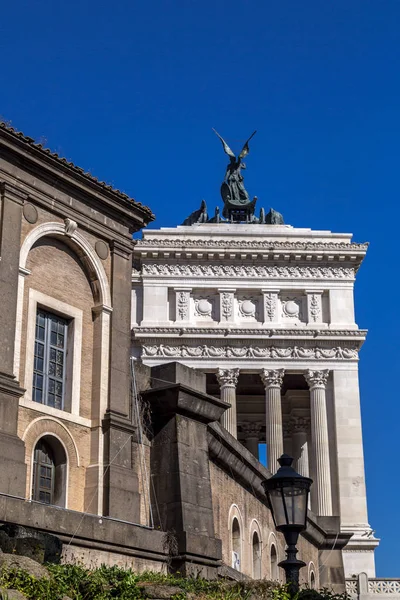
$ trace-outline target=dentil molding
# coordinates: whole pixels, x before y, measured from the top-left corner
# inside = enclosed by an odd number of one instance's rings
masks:
[[[188,248],[203,247],[208,248],[215,247],[231,249],[256,249],[273,250],[277,249],[282,250],[322,250],[367,251],[369,243],[346,243],[342,242],[338,243],[330,242],[326,243],[320,242],[282,242],[266,240],[231,240],[187,239],[152,238],[140,240],[136,246],[136,250],[145,247],[169,247]]]

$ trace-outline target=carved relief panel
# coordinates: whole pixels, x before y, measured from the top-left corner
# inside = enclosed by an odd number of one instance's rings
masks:
[[[244,293],[237,294],[237,318],[241,321],[247,321],[251,322],[258,321],[262,320],[263,317],[262,312],[262,298],[259,294],[252,292]]]
[[[194,289],[191,300],[191,320],[198,321],[218,321],[218,303],[216,294],[211,291],[203,290],[195,291]]]
[[[294,326],[304,324],[307,322],[307,317],[305,303],[305,296],[299,292],[281,294],[280,299],[280,315],[282,323]]]

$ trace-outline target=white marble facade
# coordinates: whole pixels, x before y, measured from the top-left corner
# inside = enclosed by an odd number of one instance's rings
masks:
[[[257,456],[259,442],[266,441],[269,470],[277,469],[276,460],[284,450],[293,454],[299,472],[314,478],[310,509],[321,515],[340,515],[343,530],[354,534],[343,553],[347,577],[365,571],[371,578],[375,575],[374,550],[378,543],[368,523],[362,441],[358,373],[358,354],[367,334],[355,322],[353,292],[355,275],[367,250],[367,245],[352,243],[351,235],[295,228],[285,225],[235,224],[219,223],[146,230],[135,247],[132,285],[133,353],[150,366],[177,361],[207,373],[208,393],[215,393],[232,405],[224,418],[224,426]]]

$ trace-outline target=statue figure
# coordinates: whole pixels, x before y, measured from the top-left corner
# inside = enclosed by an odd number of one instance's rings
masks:
[[[270,210],[268,214],[267,214],[265,218],[265,222],[266,224],[279,225],[284,224],[284,220],[282,214],[276,211],[272,208],[270,208]]]
[[[194,211],[186,218],[182,224],[183,225],[191,225],[195,223],[204,223],[208,221],[207,207],[206,204],[205,200],[203,199],[200,207],[198,210]]]
[[[241,161],[249,152],[249,142],[256,133],[255,130],[245,143],[237,158],[233,152],[222,137],[218,133],[214,128],[213,130],[221,141],[224,151],[230,158],[230,162],[227,167],[224,181],[221,186],[221,195],[224,202],[223,216],[231,221],[236,212],[239,217],[235,220],[242,220],[251,221],[250,217],[253,215],[255,206],[256,198],[251,201],[243,183],[244,179],[241,170],[246,168],[246,164]],[[241,219],[244,215],[246,219]]]

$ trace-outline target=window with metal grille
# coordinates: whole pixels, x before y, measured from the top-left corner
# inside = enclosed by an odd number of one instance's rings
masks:
[[[68,324],[66,320],[56,315],[38,308],[36,319],[34,365],[32,400],[36,402],[60,409],[63,409],[64,405],[67,339]]]
[[[34,455],[34,460],[32,484],[32,498],[34,500],[48,504],[53,504],[55,475],[55,466],[53,454],[48,444],[43,441],[39,441],[35,448]]]

